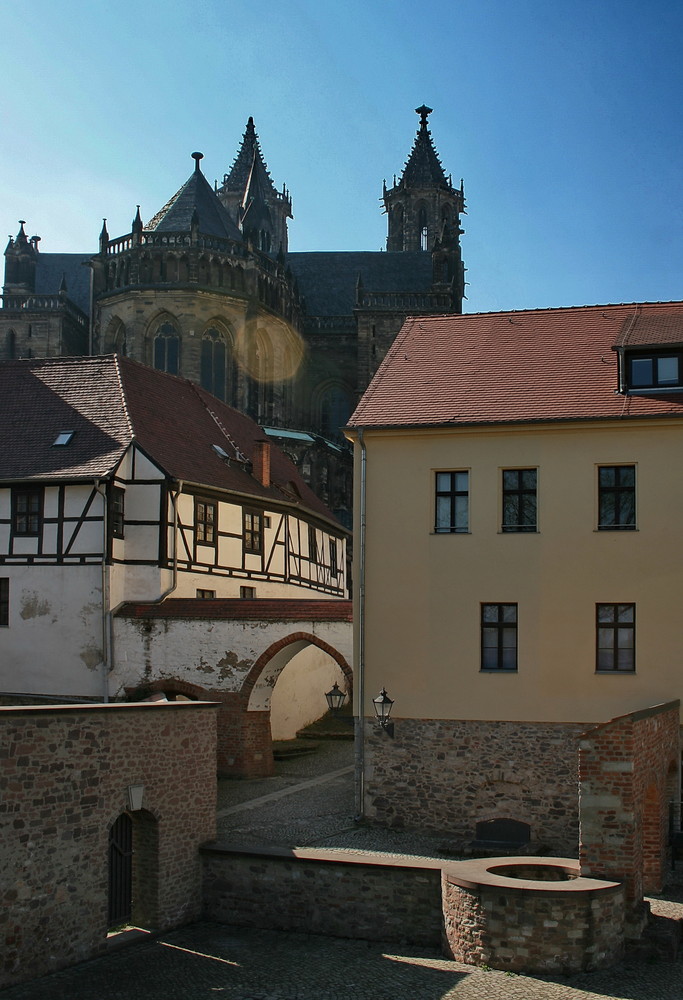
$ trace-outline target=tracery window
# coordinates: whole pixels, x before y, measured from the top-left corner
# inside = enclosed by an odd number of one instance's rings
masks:
[[[226,397],[226,344],[223,336],[217,328],[211,327],[204,332],[201,345],[200,382],[202,387],[223,401]]]
[[[177,376],[179,368],[179,339],[178,332],[172,323],[165,321],[158,327],[154,342],[154,368]]]

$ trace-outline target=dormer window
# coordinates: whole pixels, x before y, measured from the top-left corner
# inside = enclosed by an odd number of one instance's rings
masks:
[[[683,387],[683,350],[664,350],[645,353],[637,353],[627,352],[626,357],[626,387],[627,391],[679,389]]]

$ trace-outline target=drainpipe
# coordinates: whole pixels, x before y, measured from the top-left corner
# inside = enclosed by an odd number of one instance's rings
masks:
[[[358,440],[361,450],[361,461],[359,501],[359,568],[357,621],[358,625],[358,663],[357,667],[359,707],[358,718],[357,754],[358,774],[356,788],[357,797],[356,808],[356,820],[361,821],[365,818],[364,801],[365,736],[364,715],[365,693],[365,566],[366,544],[366,476],[367,456],[362,427],[360,428]]]
[[[178,498],[182,491],[183,482],[178,480],[176,492],[169,491],[173,507],[173,532],[172,536],[173,548],[172,580],[171,584],[158,598],[146,603],[155,604],[159,604],[177,588],[178,580],[178,546],[177,542],[178,526]]]
[[[102,644],[103,652],[102,681],[103,699],[105,703],[109,701],[108,684],[108,676],[111,666],[111,639],[109,605],[110,595],[109,569],[107,560],[108,552],[109,526],[109,513],[106,490],[106,484],[97,478],[94,483],[95,491],[102,497],[103,507],[103,547],[101,563],[102,578],[101,582],[102,596]]]

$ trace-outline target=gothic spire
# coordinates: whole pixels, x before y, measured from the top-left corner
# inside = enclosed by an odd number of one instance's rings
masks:
[[[258,136],[255,129],[253,117],[250,116],[243,136],[241,145],[230,171],[224,176],[222,189],[228,192],[239,191],[244,197],[255,165],[267,193],[276,193],[273,183],[263,157]]]
[[[288,241],[287,230],[287,219],[292,218],[291,201],[290,195],[284,186],[281,192],[276,190],[263,157],[253,118],[249,117],[238,153],[229,172],[224,175],[222,184],[217,188],[217,195],[235,222],[260,250],[273,254],[280,244],[286,254]]]
[[[404,167],[399,184],[408,187],[442,187],[450,190],[452,186],[446,177],[442,166],[433,144],[431,133],[428,127],[428,116],[432,113],[432,109],[424,105],[414,110],[420,115],[420,125],[409,157]]]

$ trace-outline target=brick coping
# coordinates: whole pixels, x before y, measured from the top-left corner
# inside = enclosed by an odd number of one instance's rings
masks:
[[[563,897],[569,894],[582,895],[615,893],[622,889],[622,883],[580,876],[580,862],[576,859],[526,856],[517,856],[470,860],[450,863],[445,871],[445,878],[451,884],[474,891],[503,890],[509,894],[530,894],[547,897]],[[538,868],[559,869],[570,877],[562,881],[549,881],[509,877],[496,872],[496,868],[508,868],[512,866],[523,868]]]
[[[440,871],[453,862],[437,859],[406,855],[394,855],[386,853],[319,848],[289,848],[274,846],[257,846],[236,842],[221,842],[203,844],[200,848],[202,854],[219,856],[236,855],[306,862],[346,863],[351,865]]]

